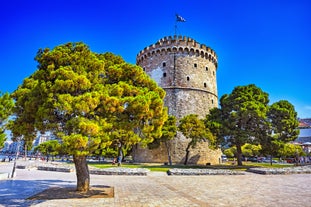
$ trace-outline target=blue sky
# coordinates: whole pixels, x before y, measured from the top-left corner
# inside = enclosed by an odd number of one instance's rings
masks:
[[[135,0],[116,0],[112,1],[88,0],[45,0],[2,0],[0,10],[0,72],[0,91],[5,92],[13,92],[24,79],[35,71],[37,63],[33,60],[38,49],[47,47],[52,48],[63,43],[81,41],[87,44],[92,51],[100,53],[109,52],[122,56],[126,61],[135,64],[137,52],[154,43],[162,37],[174,34],[175,13],[179,14],[188,21],[178,24],[178,34],[190,37],[214,49],[218,56],[218,66],[217,77],[219,98],[224,94],[231,92],[235,86],[244,85],[253,83],[269,94],[271,104],[280,100],[288,100],[293,104],[300,118],[311,118],[311,85],[310,81],[311,69],[311,1],[307,0],[191,0],[155,0],[151,1]]]

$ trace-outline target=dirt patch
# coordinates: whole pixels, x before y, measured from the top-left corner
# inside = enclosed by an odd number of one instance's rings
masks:
[[[94,198],[113,198],[114,196],[114,188],[109,186],[92,186],[88,192],[82,192],[76,191],[76,188],[72,187],[55,187],[49,188],[35,195],[28,198],[26,199],[31,200],[44,200],[65,199],[73,199]]]

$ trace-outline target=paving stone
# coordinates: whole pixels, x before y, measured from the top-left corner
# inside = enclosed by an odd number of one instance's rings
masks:
[[[16,178],[4,180],[0,180],[0,206],[17,206],[22,207],[27,206],[48,207],[68,206],[83,207],[87,206],[122,207],[126,206],[131,207],[135,207],[139,206],[146,207],[188,207],[194,206],[229,207],[233,206],[272,207],[307,207],[311,206],[311,190],[310,186],[311,178],[311,174],[282,174],[264,175],[246,172],[244,175],[230,175],[196,176],[192,175],[168,176],[165,173],[154,175],[150,172],[145,176],[105,175],[91,175],[91,185],[102,185],[113,186],[115,190],[115,198],[81,199],[68,199],[52,200],[30,201],[25,199],[50,187],[61,186],[59,187],[76,186],[76,180],[75,173],[70,173],[21,169],[16,169]],[[12,163],[6,164],[0,163],[0,171],[9,172],[12,170]]]

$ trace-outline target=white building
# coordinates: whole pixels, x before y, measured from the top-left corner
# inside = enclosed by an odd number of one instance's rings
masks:
[[[295,141],[295,143],[299,143],[299,145],[301,145],[303,149],[306,153],[310,153],[311,151],[311,119],[299,119],[299,125],[300,133],[298,137]]]

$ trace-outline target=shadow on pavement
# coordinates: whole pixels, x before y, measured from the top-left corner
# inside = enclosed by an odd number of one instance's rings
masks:
[[[44,202],[44,200],[35,200],[37,201],[26,200],[27,198],[44,190],[50,187],[60,186],[65,187],[73,187],[77,186],[75,181],[53,180],[1,180],[0,183],[0,206],[8,206],[25,207]]]

